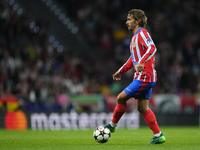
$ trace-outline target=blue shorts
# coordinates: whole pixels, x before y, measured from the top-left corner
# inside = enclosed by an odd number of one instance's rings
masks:
[[[133,82],[128,86],[124,89],[124,92],[128,95],[137,99],[140,98],[145,98],[150,99],[150,98],[152,91],[152,87],[157,83],[155,82],[144,82],[137,80],[133,80]]]

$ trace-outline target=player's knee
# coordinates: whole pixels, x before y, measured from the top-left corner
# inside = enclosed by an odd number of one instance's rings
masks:
[[[120,104],[126,104],[126,99],[125,99],[119,94],[117,97],[117,103]]]
[[[130,99],[132,97],[128,95],[123,91],[117,96],[117,103],[120,104],[126,104],[126,101]]]
[[[137,110],[142,114],[147,110],[143,108],[145,107],[140,106],[137,106]]]

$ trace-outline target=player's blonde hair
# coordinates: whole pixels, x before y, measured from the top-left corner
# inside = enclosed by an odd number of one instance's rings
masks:
[[[145,11],[143,11],[139,9],[134,9],[130,10],[127,14],[128,14],[132,15],[135,20],[139,21],[139,26],[141,27],[145,27],[147,23],[147,18],[144,12]]]

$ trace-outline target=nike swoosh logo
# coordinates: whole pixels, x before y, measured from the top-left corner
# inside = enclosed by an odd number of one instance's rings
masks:
[[[131,90],[127,88],[128,91],[132,91]]]

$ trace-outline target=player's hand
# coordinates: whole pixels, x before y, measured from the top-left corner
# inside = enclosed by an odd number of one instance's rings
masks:
[[[118,71],[114,74],[113,75],[113,80],[121,80],[121,78],[122,74]]]
[[[138,73],[142,71],[144,71],[144,64],[138,63],[139,64],[135,65],[136,71],[136,73]]]

